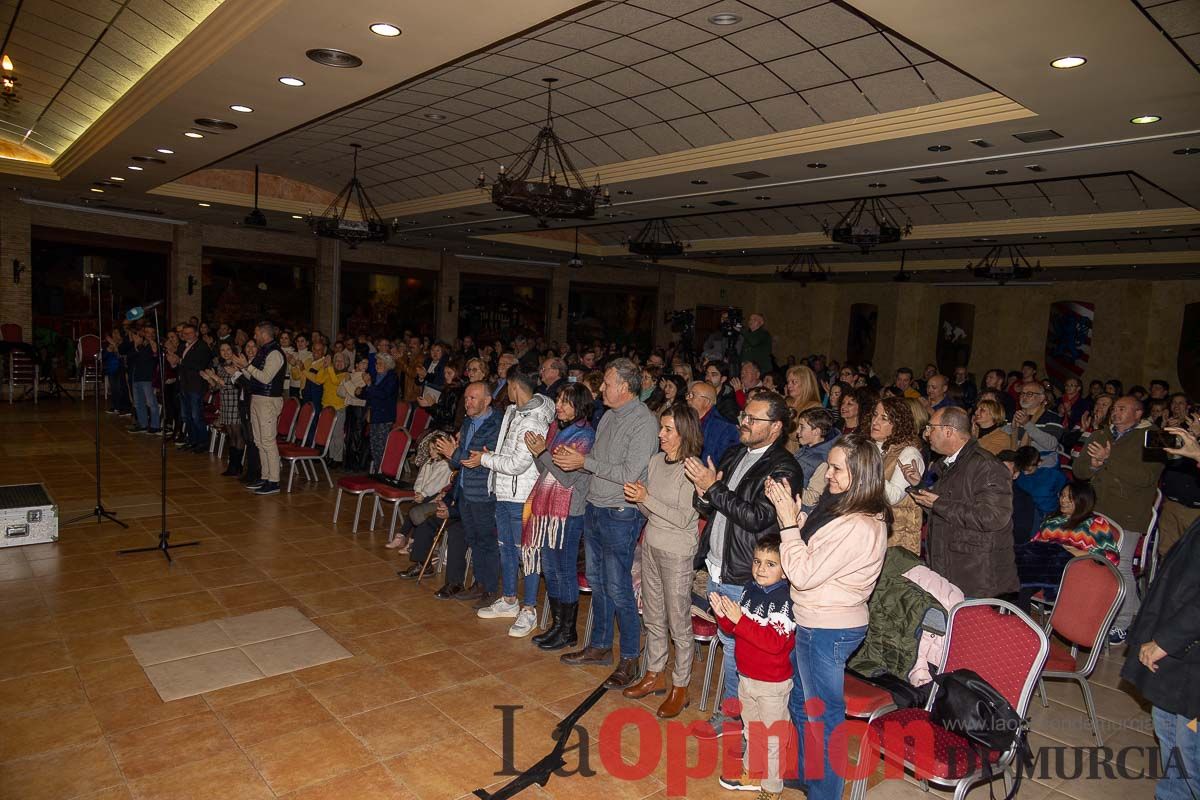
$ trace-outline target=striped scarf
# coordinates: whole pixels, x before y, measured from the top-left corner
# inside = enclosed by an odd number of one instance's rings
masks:
[[[541,549],[546,546],[556,549],[562,548],[574,488],[565,486],[558,481],[550,469],[540,475],[524,505],[522,521],[522,557],[525,574],[534,575],[540,572]],[[547,432],[547,452],[552,453],[555,448],[566,445],[575,449],[585,456],[589,453],[595,441],[595,430],[584,420],[560,430],[556,419]]]

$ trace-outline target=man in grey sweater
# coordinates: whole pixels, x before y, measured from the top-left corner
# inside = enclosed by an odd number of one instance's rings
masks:
[[[584,469],[592,475],[585,512],[584,533],[587,578],[592,592],[593,628],[591,638],[583,650],[562,656],[562,661],[569,665],[612,664],[613,620],[614,612],[620,629],[620,663],[604,684],[609,688],[625,688],[636,680],[640,642],[640,622],[632,582],[633,557],[644,519],[637,507],[625,501],[624,484],[646,480],[649,461],[657,450],[657,424],[654,414],[640,400],[641,370],[627,359],[617,359],[608,364],[601,393],[608,410],[600,420],[592,452],[586,456],[571,448],[561,447],[552,454],[554,464],[565,471]]]

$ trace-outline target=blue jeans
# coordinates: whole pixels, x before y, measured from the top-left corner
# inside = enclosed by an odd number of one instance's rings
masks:
[[[187,426],[188,436],[188,443],[194,446],[207,446],[208,432],[203,417],[203,393],[181,392],[182,415]]]
[[[1194,732],[1187,727],[1193,721],[1186,717],[1153,707],[1152,718],[1159,744],[1164,776],[1157,781],[1154,800],[1195,800],[1200,797],[1200,733]],[[1172,762],[1169,773],[1166,767]]]
[[[567,517],[562,544],[559,548],[553,548],[547,545],[542,547],[541,558],[542,572],[546,581],[548,596],[562,603],[576,603],[579,597],[577,564],[578,550],[584,527],[584,515]]]
[[[160,428],[159,409],[151,381],[138,381],[133,383],[133,396],[136,412],[137,423],[140,427],[156,430]]]
[[[472,552],[472,563],[475,579],[485,591],[496,592],[498,577],[498,542],[496,532],[496,502],[491,498],[479,501],[459,499],[458,506],[463,526],[466,544]]]
[[[619,646],[622,658],[634,658],[640,653],[641,624],[632,583],[632,571],[634,552],[644,521],[643,516],[633,506],[612,508],[600,507],[588,503],[585,510],[584,539],[586,558],[586,574],[592,593],[592,609],[593,629],[589,646],[602,649],[611,648],[614,636],[613,619],[615,614],[620,630]]]
[[[498,537],[502,585],[504,597],[517,597],[518,577],[522,570],[522,516],[524,504],[519,502],[497,501],[495,505],[495,520]],[[536,606],[539,575],[535,572],[524,576],[522,589],[521,602],[523,606]]]
[[[867,626],[844,629],[797,628],[792,660],[794,673],[792,693],[789,699],[789,713],[798,730],[799,777],[807,783],[809,800],[841,800],[845,779],[831,767],[829,744],[834,730],[845,723],[844,680],[845,663],[866,637]],[[823,725],[823,771],[819,777],[806,774],[804,750],[806,734],[805,722]],[[807,715],[804,702],[818,698],[824,705],[821,714]],[[846,773],[846,753],[836,754],[839,770]]]
[[[723,672],[723,682],[721,695],[716,705],[717,710],[721,710],[721,701],[727,698],[737,698],[739,679],[735,658],[735,642],[734,637],[727,635],[718,627],[718,638],[722,646]],[[740,603],[745,587],[736,584],[716,583],[710,578],[707,589],[708,594],[715,592],[723,596],[728,597]]]

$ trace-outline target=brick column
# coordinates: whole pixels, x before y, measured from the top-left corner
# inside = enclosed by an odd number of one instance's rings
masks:
[[[30,267],[31,243],[29,207],[19,202],[18,197],[7,193],[0,202],[0,323],[13,323],[21,326],[22,339],[27,342],[33,342],[32,271]],[[13,279],[13,260],[17,260],[24,269],[17,284]]]
[[[189,224],[174,226],[169,273],[170,311],[169,318],[172,325],[185,320],[192,316],[202,317],[202,237],[199,225]],[[194,278],[192,293],[188,293],[188,276]]]
[[[442,253],[440,257],[441,266],[438,283],[438,304],[436,310],[436,326],[437,338],[451,343],[457,337],[459,324],[460,302],[460,278],[457,260]]]
[[[340,263],[341,259],[340,244],[339,240],[317,237],[316,242],[316,266],[314,276],[313,305],[313,318],[315,327],[330,337],[336,336],[339,322],[340,290]]]
[[[549,342],[558,341],[561,347],[567,345],[567,339],[570,279],[569,268],[559,266],[552,269],[547,314],[547,338]]]

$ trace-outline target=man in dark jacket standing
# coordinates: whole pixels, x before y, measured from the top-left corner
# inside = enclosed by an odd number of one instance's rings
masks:
[[[211,366],[212,354],[206,343],[199,337],[195,326],[189,323],[182,326],[180,348],[178,354],[168,354],[168,361],[177,368],[178,383],[181,393],[182,417],[187,427],[188,439],[182,446],[198,453],[207,452],[208,431],[203,416],[203,397],[207,384],[200,373]]]
[[[774,506],[765,494],[765,482],[768,477],[799,487],[804,485],[800,467],[785,446],[791,422],[790,410],[782,396],[771,391],[756,396],[739,416],[739,444],[727,450],[719,465],[690,457],[684,464],[685,473],[695,486],[694,506],[709,520],[704,535],[708,543],[707,550],[702,541],[700,552],[708,552],[705,561],[710,578],[707,593],[715,592],[739,602],[746,584],[753,580],[752,570],[755,545],[761,536],[778,532],[779,527]],[[738,678],[733,637],[720,633],[724,656],[724,684],[720,698],[737,697]],[[720,732],[725,719],[719,700],[711,721],[714,732]]]
[[[1009,470],[971,437],[971,420],[961,408],[949,407],[936,411],[925,432],[932,450],[942,456],[931,468],[937,477],[931,488],[914,493],[914,502],[928,510],[928,544],[930,568],[961,588],[967,598],[999,597],[1019,591],[1012,536],[1012,479]],[[905,471],[910,483],[918,482]]]

